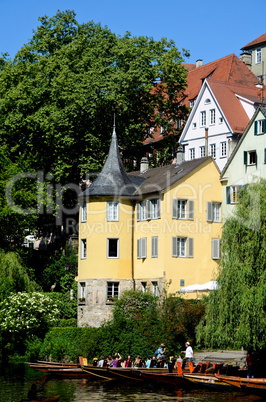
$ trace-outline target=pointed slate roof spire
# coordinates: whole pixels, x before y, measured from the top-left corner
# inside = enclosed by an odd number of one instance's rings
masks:
[[[136,189],[130,178],[128,176],[125,170],[120,157],[119,152],[115,127],[115,121],[114,124],[112,138],[107,159],[103,167],[101,172],[96,179],[92,184],[82,195],[99,196],[130,196],[134,193]]]

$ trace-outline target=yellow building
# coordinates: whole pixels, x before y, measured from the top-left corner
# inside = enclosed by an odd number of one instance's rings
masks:
[[[116,134],[114,130],[107,160],[99,176],[81,196],[81,205],[79,235],[78,298],[79,296],[78,325],[100,326],[102,322],[111,316],[113,300],[127,290],[133,289],[152,292],[159,296],[164,288],[169,293],[176,293],[180,288],[197,283],[202,284],[214,279],[220,255],[221,217],[221,202],[222,194],[218,168],[211,156],[184,162],[182,152],[177,154],[177,163],[157,168],[126,174],[119,156]]]

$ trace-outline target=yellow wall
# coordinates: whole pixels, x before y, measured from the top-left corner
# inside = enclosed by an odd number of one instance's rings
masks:
[[[165,191],[161,205],[161,219],[140,222],[136,222],[136,238],[147,237],[147,258],[143,260],[135,258],[135,277],[141,279],[163,277],[165,272],[165,279],[172,282],[168,290],[170,292],[176,292],[180,287],[180,279],[185,279],[185,286],[191,285],[197,283],[202,284],[214,279],[214,274],[217,269],[217,260],[211,259],[211,238],[221,238],[221,223],[210,223],[206,221],[206,205],[207,201],[216,202],[221,202],[222,198],[222,190],[219,178],[219,173],[213,161],[209,159],[205,165],[200,167],[190,175],[170,188]],[[172,219],[172,198],[177,198],[194,200],[194,221]],[[172,236],[194,237],[194,258],[180,257],[172,257]],[[151,236],[159,236],[159,249],[158,258],[151,258]]]
[[[80,258],[80,248],[79,251],[79,256],[78,279],[103,278],[121,279],[128,278],[132,278],[131,269],[131,238],[132,216],[132,209],[131,202],[127,200],[120,201],[119,206],[119,222],[107,222],[106,215],[106,204],[107,199],[92,199],[87,204],[87,222],[80,222],[79,231],[79,246],[81,239],[87,238],[87,258],[83,259]],[[119,238],[119,258],[107,258],[107,238]]]
[[[80,223],[79,234],[79,245],[80,239],[87,238],[87,259],[80,259],[80,249],[79,252],[79,280],[103,278],[118,279],[131,279],[133,270],[136,281],[146,281],[159,280],[162,284],[164,279],[172,282],[167,291],[175,293],[180,287],[180,279],[185,280],[185,286],[197,283],[202,284],[214,279],[218,261],[211,258],[211,238],[221,238],[221,223],[210,223],[206,221],[206,202],[222,202],[222,189],[219,179],[219,172],[214,162],[210,158],[204,164],[176,184],[166,190],[162,196],[161,205],[161,218],[147,221],[137,221],[136,208],[134,218],[134,233],[132,242],[132,205],[130,200],[120,200],[119,215],[119,222],[106,222],[106,199],[91,199],[87,204],[87,222]],[[177,198],[194,200],[194,220],[180,220],[172,219],[172,198]],[[194,237],[194,257],[172,257],[172,236]],[[120,254],[118,259],[107,258],[107,237],[120,238]],[[143,259],[137,258],[137,239],[147,237],[147,258]],[[158,258],[151,258],[151,236],[158,236],[159,240],[158,249]],[[196,294],[188,294],[187,297],[194,297]],[[132,243],[133,245],[133,258],[132,262]]]

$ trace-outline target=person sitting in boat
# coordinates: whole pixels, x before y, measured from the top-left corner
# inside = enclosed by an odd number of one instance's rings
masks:
[[[98,364],[98,358],[93,358],[93,366],[97,366]]]
[[[130,367],[132,367],[133,363],[131,359],[131,356],[127,356],[127,357],[124,362],[124,366],[125,368]]]
[[[150,363],[150,367],[148,368],[153,368],[157,366],[157,361],[155,356],[153,356]]]
[[[134,363],[134,367],[143,367],[145,366],[145,362],[142,358],[141,356],[137,356]]]
[[[164,368],[165,364],[165,359],[163,357],[159,357],[157,360],[157,364],[156,367],[159,368]]]
[[[120,354],[118,353],[117,353],[113,356],[112,363],[111,362],[110,367],[115,367],[113,368],[120,367],[121,367],[121,363],[122,359]]]
[[[97,366],[100,367],[106,367],[107,363],[107,359],[103,356],[101,356],[99,361],[98,362]]]
[[[29,400],[33,400],[37,398],[37,393],[40,391],[37,389],[37,385],[34,383],[33,385],[32,383],[30,390],[29,389],[27,397]]]

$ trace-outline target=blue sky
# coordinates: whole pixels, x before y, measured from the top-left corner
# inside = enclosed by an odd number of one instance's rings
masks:
[[[0,0],[1,17],[0,22],[0,54],[7,52],[12,57],[31,38],[39,23],[38,18],[45,15],[52,17],[57,11],[74,10],[76,14],[76,18],[79,23],[93,21],[109,28],[113,32],[122,36],[127,30],[134,36],[149,36],[158,40],[164,37],[172,39],[180,50],[184,48],[190,51],[191,57],[185,61],[193,64],[198,59],[203,59],[203,64],[207,63],[233,53],[240,55],[240,48],[259,36],[266,32],[266,27],[264,21],[266,13],[266,0],[258,0],[253,3],[247,0],[225,0],[221,1],[213,0],[132,0],[13,0]]]

